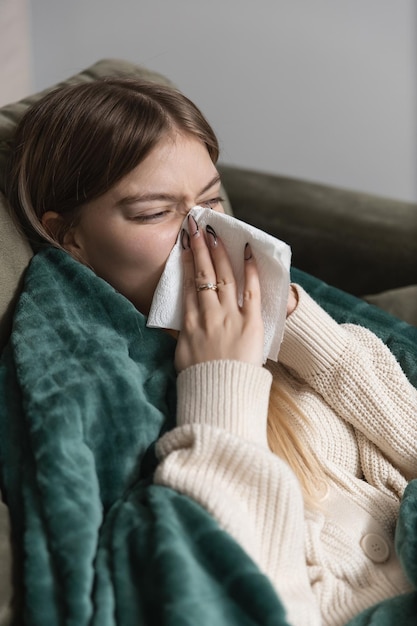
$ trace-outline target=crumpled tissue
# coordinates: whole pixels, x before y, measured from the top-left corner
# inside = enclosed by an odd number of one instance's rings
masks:
[[[231,216],[208,209],[196,206],[190,212],[196,220],[200,229],[204,230],[206,225],[210,224],[221,239],[227,250],[237,283],[239,303],[241,304],[244,285],[244,245],[249,242],[256,261],[260,279],[262,304],[262,314],[264,325],[264,363],[267,358],[277,361],[284,329],[290,280],[291,249],[286,243]],[[148,327],[158,327],[176,330],[181,330],[183,315],[182,286],[183,276],[181,253],[180,232],[177,241],[168,258],[165,268],[155,291],[147,323]],[[188,231],[188,214],[183,223],[183,228]]]

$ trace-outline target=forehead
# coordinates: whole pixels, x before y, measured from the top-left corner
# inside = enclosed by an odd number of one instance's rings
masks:
[[[193,186],[203,188],[209,180],[214,178],[217,174],[217,170],[211,159],[205,144],[193,136],[176,133],[174,136],[168,136],[159,142],[141,163],[114,186],[113,191],[117,194],[129,194],[141,191],[162,191],[175,193],[175,190],[180,190],[185,186]]]

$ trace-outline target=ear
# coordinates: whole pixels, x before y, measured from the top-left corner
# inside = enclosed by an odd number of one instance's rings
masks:
[[[76,228],[73,226],[68,226],[63,216],[54,211],[46,211],[42,217],[42,224],[45,229],[55,241],[60,243],[62,247],[72,254],[79,256],[80,251],[80,247],[77,241],[76,232]]]

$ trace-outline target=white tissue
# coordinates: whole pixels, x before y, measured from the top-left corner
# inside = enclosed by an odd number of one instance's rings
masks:
[[[190,211],[202,231],[208,223],[212,226],[226,247],[232,265],[238,288],[238,297],[241,304],[244,284],[244,246],[249,241],[259,271],[262,303],[262,313],[264,325],[264,363],[268,357],[276,362],[283,334],[285,321],[290,279],[289,273],[291,257],[291,249],[287,244],[266,233],[230,216],[197,206]],[[181,330],[183,313],[182,291],[183,273],[182,267],[180,235],[170,254],[163,273],[155,291],[147,323],[148,327],[159,327],[177,330]],[[188,231],[188,221],[186,217],[182,227]]]

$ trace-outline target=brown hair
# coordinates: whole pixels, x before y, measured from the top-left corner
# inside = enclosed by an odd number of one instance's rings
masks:
[[[111,78],[61,87],[50,92],[30,108],[19,123],[12,147],[6,178],[6,194],[17,222],[31,243],[47,242],[60,248],[66,230],[75,223],[82,205],[102,195],[138,165],[164,136],[177,130],[195,136],[205,144],[213,162],[217,161],[219,151],[217,139],[212,129],[198,108],[187,98],[174,88],[147,81],[128,78],[115,79]],[[54,238],[42,225],[42,216],[47,211],[54,211],[62,215],[64,227]]]
[[[61,248],[65,232],[76,222],[82,206],[105,193],[140,163],[166,134],[176,130],[195,136],[204,143],[213,162],[217,161],[219,153],[218,142],[212,129],[197,107],[186,97],[171,87],[136,79],[116,79],[112,78],[62,87],[50,92],[27,111],[17,128],[6,177],[6,193],[16,221],[33,245],[45,242]],[[300,480],[307,503],[314,500],[315,487],[312,479],[320,473],[316,460],[302,446],[295,435],[288,406],[300,413],[274,376],[268,419],[268,439],[271,450],[286,460]],[[47,211],[55,211],[63,217],[63,228],[54,237],[42,226],[42,216]]]

